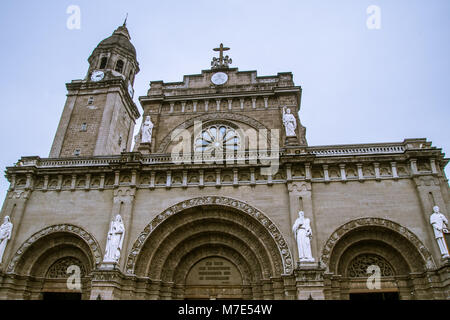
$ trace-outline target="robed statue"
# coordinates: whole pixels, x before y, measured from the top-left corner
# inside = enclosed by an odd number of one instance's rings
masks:
[[[5,216],[3,224],[0,227],[0,263],[2,262],[3,256],[8,242],[11,238],[12,231],[13,227],[13,225],[10,221],[10,217],[9,216]]]
[[[314,262],[314,258],[312,257],[311,248],[311,244],[312,232],[310,224],[310,219],[304,217],[304,212],[300,210],[299,216],[294,223],[292,231],[293,231],[295,240],[296,240],[298,249],[299,257],[300,262]]]
[[[106,247],[104,259],[104,262],[112,262],[117,263],[119,260],[122,248],[125,232],[125,228],[122,219],[122,217],[118,214],[115,219],[111,222],[110,227],[108,234]]]
[[[440,213],[438,205],[433,207],[433,212],[430,216],[430,224],[432,225],[434,232],[436,241],[437,241],[441,254],[442,258],[450,258],[449,250],[444,238],[444,233],[449,233],[448,226],[448,221],[444,214]]]
[[[296,135],[295,131],[297,126],[296,120],[293,114],[291,114],[291,110],[285,106],[283,109],[283,116],[282,120],[285,127],[286,137],[295,137]]]
[[[152,136],[152,132],[154,125],[151,120],[151,116],[147,116],[142,126],[141,133],[141,143],[151,143]]]

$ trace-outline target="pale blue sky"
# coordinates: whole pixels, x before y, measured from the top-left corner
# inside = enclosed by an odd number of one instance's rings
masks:
[[[0,80],[1,95],[0,126],[1,169],[14,164],[21,156],[37,155],[47,158],[66,97],[65,82],[84,77],[88,67],[87,59],[97,44],[112,33],[123,21],[125,13],[129,13],[128,26],[141,68],[135,83],[135,101],[139,106],[137,97],[146,94],[150,80],[181,81],[184,74],[194,74],[209,68],[214,49],[221,41],[232,50],[228,52],[233,61],[233,66],[243,70],[257,70],[259,75],[269,75],[287,71],[293,72],[295,83],[303,87],[303,98],[300,116],[303,125],[307,127],[308,145],[318,145],[401,141],[405,138],[425,137],[446,152],[450,151],[449,119],[450,77],[450,0],[389,0],[227,1],[119,1],[10,1],[1,3],[0,20],[2,76]],[[381,30],[369,30],[366,26],[368,5],[378,5],[381,9]],[[68,5],[78,5],[81,10],[81,30],[69,30],[66,26]],[[4,198],[8,184],[5,178],[0,177],[0,204]]]

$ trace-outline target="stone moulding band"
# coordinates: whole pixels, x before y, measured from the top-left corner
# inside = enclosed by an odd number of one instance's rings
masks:
[[[24,242],[14,255],[9,264],[6,271],[8,273],[14,273],[17,263],[30,246],[42,238],[50,234],[54,233],[63,232],[70,233],[74,234],[84,240],[89,247],[96,264],[100,263],[102,258],[100,246],[94,237],[89,233],[80,227],[69,224],[60,224],[47,227],[35,233]]]
[[[347,233],[364,226],[375,226],[387,228],[398,233],[407,239],[417,250],[426,264],[426,268],[430,270],[436,267],[435,263],[431,254],[418,237],[411,231],[397,223],[390,220],[373,217],[366,217],[349,221],[335,230],[328,239],[322,250],[322,254],[320,259],[321,263],[325,264],[328,270],[331,255],[334,248],[338,241],[344,237]]]
[[[204,196],[186,200],[178,203],[168,208],[154,218],[144,229],[139,235],[137,239],[134,243],[126,263],[126,273],[130,275],[134,274],[136,260],[139,255],[144,244],[154,230],[164,221],[171,216],[184,210],[190,208],[207,205],[218,205],[236,209],[243,213],[249,215],[260,222],[271,236],[278,248],[283,265],[284,274],[291,274],[293,271],[293,261],[291,252],[283,236],[277,226],[264,214],[259,210],[241,201],[229,197],[211,196]]]

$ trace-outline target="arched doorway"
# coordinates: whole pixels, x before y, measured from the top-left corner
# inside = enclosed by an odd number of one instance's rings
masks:
[[[286,295],[283,289],[283,275],[292,272],[292,261],[289,249],[277,227],[261,212],[237,200],[219,197],[207,197],[189,200],[171,207],[149,224],[133,246],[132,252],[127,261],[127,271],[141,278],[148,277],[150,282],[145,299],[258,299],[283,299]]]
[[[10,295],[11,299],[60,299],[64,300],[83,299],[90,299],[91,279],[90,274],[100,260],[100,253],[98,245],[94,238],[81,228],[70,225],[58,225],[46,228],[32,235],[16,252],[7,268],[7,273],[19,275],[27,280],[22,292],[17,292]],[[77,277],[80,281],[68,279],[72,276]]]
[[[421,293],[416,291],[411,274],[419,275],[434,265],[431,255],[416,236],[412,232],[392,221],[376,218],[362,218],[348,223],[340,227],[333,233],[324,247],[321,259],[327,266],[327,287],[325,291],[326,299],[349,299],[362,300],[381,299],[385,300],[398,299],[416,299]]]

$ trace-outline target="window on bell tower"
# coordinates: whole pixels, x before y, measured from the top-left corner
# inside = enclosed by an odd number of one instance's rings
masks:
[[[106,57],[102,57],[100,63],[100,67],[98,68],[102,69],[105,69],[106,67],[108,58]]]
[[[123,60],[118,60],[116,64],[115,71],[118,71],[116,72],[122,73],[124,64]]]

